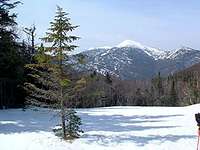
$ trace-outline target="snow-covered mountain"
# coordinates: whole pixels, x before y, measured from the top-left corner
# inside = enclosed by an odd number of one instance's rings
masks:
[[[140,43],[135,41],[127,40],[123,42],[116,46],[119,48],[127,47],[140,49],[142,50],[147,54],[152,57],[156,60],[165,58],[166,56],[167,58],[168,53],[169,52],[165,51],[155,48],[150,47],[143,45]]]
[[[159,72],[164,75],[167,75],[175,72],[179,70],[184,69],[191,66],[196,63],[200,62],[200,50],[195,50],[191,48],[185,47],[172,51],[166,51],[159,49],[146,46],[138,42],[133,41],[127,40],[113,47],[104,47],[94,48],[81,53],[86,56],[86,64],[78,66],[78,69],[85,70],[95,70],[103,74],[108,72],[124,79],[141,79],[150,78],[154,76]]]

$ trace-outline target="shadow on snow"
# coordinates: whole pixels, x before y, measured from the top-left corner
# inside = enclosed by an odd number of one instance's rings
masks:
[[[169,118],[175,117],[178,119],[185,116],[181,114],[171,115],[161,115],[157,116],[145,115],[135,115],[131,116],[115,115],[97,115],[93,114],[93,111],[78,111],[83,121],[83,125],[82,127],[85,132],[81,138],[87,143],[94,142],[103,145],[108,145],[114,143],[134,142],[139,146],[143,146],[149,143],[154,140],[158,140],[159,142],[170,141],[174,142],[184,138],[192,139],[196,137],[193,135],[174,135],[170,134],[162,136],[158,135],[138,136],[132,135],[126,132],[137,131],[145,131],[152,130],[151,133],[159,129],[169,129],[181,127],[181,125],[174,126],[166,125],[166,123],[170,124]],[[4,114],[0,114],[0,133],[7,134],[17,133],[24,132],[35,132],[46,131],[51,132],[53,127],[59,122],[58,117],[51,117],[56,115],[56,112],[41,111],[37,112],[37,111],[28,110],[24,112],[22,111],[8,111]],[[112,133],[107,136],[103,133]],[[146,122],[149,125],[145,125]],[[165,125],[162,125],[163,122]]]

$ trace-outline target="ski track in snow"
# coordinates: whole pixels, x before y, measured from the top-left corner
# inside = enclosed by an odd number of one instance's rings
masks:
[[[51,129],[56,126],[59,120],[56,110],[52,111],[48,109],[35,108],[37,109],[28,109],[25,111],[18,109],[0,110],[0,146],[1,150],[193,150],[196,148],[197,136],[197,129],[194,114],[199,111],[200,105],[192,105],[194,106],[182,107],[113,107],[103,108],[83,109],[79,109],[78,113],[81,117],[83,121],[82,129],[86,132],[80,138],[72,142],[67,142],[55,136]]]

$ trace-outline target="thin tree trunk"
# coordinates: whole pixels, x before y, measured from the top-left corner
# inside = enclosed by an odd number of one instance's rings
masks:
[[[65,123],[65,112],[64,103],[63,94],[63,90],[62,86],[60,90],[61,104],[61,115],[62,129],[62,134],[63,138],[66,138],[66,134]]]
[[[34,43],[35,41],[34,30],[31,34],[31,40],[32,46],[31,44],[32,48],[32,55],[34,55],[35,51],[35,44]]]
[[[62,135],[64,139],[66,138],[66,134],[65,123],[65,108],[63,94],[63,88],[61,84],[60,86],[60,91],[61,105],[61,117],[62,131]],[[62,69],[62,50],[61,45],[62,47],[61,42],[61,40],[59,45],[60,51],[59,61],[60,73],[60,77],[62,81],[63,70]]]

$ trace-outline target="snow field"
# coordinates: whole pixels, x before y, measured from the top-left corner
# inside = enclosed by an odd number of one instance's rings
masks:
[[[52,111],[48,109],[43,109],[39,108],[33,109],[28,109],[25,111],[18,109],[0,110],[0,144],[1,150],[77,150],[175,150],[193,150],[196,148],[197,136],[197,129],[194,114],[200,110],[200,105],[192,105],[194,106],[182,107],[114,107],[104,108],[82,109],[77,110],[82,119],[83,123],[82,129],[86,132],[80,138],[72,142],[67,142],[55,136],[52,130],[58,123],[59,119],[57,115],[57,111]]]

